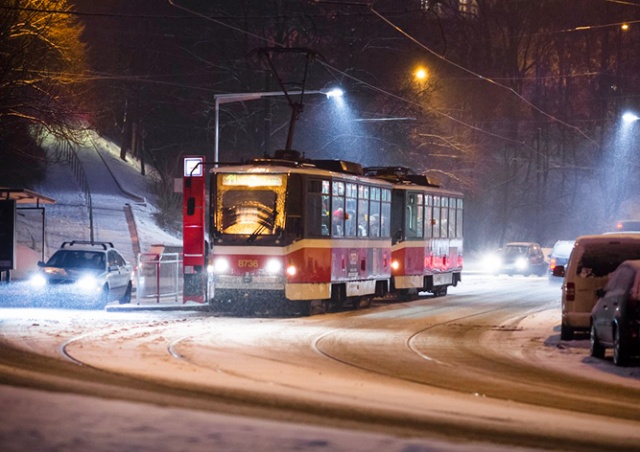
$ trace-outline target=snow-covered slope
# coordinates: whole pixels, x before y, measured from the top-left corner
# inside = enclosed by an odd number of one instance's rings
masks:
[[[54,199],[57,203],[45,206],[45,234],[44,258],[48,258],[64,241],[75,240],[111,241],[128,261],[135,264],[138,252],[148,252],[152,245],[161,244],[178,248],[182,243],[181,238],[159,228],[154,220],[157,201],[148,186],[155,174],[153,168],[146,167],[146,176],[141,175],[139,162],[129,157],[127,162],[120,159],[118,146],[91,132],[87,132],[81,144],[74,146],[76,158],[69,159],[69,154],[60,143],[52,139],[46,141],[45,146],[53,161],[48,169],[46,181],[33,189],[38,193]],[[41,220],[39,212],[24,210],[18,216],[18,268],[12,275],[18,279],[29,271],[41,256]]]

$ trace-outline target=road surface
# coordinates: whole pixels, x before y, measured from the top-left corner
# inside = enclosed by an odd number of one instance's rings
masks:
[[[339,428],[343,431],[368,432],[396,437],[442,441],[455,449],[474,443],[507,448],[515,447],[566,450],[636,450],[640,440],[640,373],[637,368],[615,369],[610,360],[596,360],[588,356],[588,341],[559,342],[559,288],[538,277],[487,277],[470,275],[446,297],[426,297],[410,302],[377,302],[372,308],[301,318],[224,317],[212,312],[114,312],[15,308],[0,309],[0,380],[1,384],[177,408]]]

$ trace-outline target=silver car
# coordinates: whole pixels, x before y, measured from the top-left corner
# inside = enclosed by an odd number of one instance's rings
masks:
[[[599,298],[591,313],[590,348],[591,356],[604,358],[606,348],[612,348],[614,364],[618,366],[628,365],[631,357],[640,353],[640,260],[626,260],[609,276],[606,287],[597,291]]]
[[[132,268],[110,242],[71,241],[63,243],[47,262],[38,262],[39,270],[30,280],[34,288],[34,296],[41,300],[52,300],[64,303],[73,302],[75,305],[79,302],[92,307],[103,307],[112,302],[117,301],[122,304],[131,302],[132,284]]]

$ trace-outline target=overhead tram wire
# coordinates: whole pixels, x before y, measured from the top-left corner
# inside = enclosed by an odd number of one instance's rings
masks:
[[[285,46],[276,42],[271,39],[263,37],[231,25],[203,14],[180,5],[176,4],[174,0],[167,0],[170,5],[177,8],[187,12],[201,18],[215,23],[241,33],[255,38],[259,40],[264,41],[274,46],[284,47]]]
[[[284,48],[285,46],[270,39],[256,35],[247,31],[210,17],[198,12],[176,4],[174,0],[167,0],[169,4],[184,11],[188,12],[216,24],[269,43],[275,46]],[[375,91],[410,105],[422,108],[422,106],[410,100],[392,93],[359,79],[320,60],[316,60],[326,68],[335,72]],[[521,141],[515,140],[505,136],[500,135],[470,124],[464,121],[437,110],[432,110],[433,112],[468,128],[507,142],[514,143],[532,149],[532,147]],[[368,6],[365,4],[357,4],[360,6]]]
[[[580,128],[565,122],[541,109],[511,88],[492,79],[476,73],[443,57],[418,41],[373,8],[373,2],[361,3],[337,1],[319,1],[323,3],[348,4],[356,6],[369,6],[371,12],[404,36],[436,57],[470,74],[475,77],[493,84],[509,91],[529,106],[550,119],[575,131],[597,146],[597,142],[583,132]],[[169,18],[169,16],[153,15],[129,15],[105,13],[87,13],[70,10],[59,10],[22,7],[0,6],[0,9],[50,13],[55,14],[63,14],[81,16],[134,17]],[[203,19],[266,42],[272,45],[284,48],[285,46],[270,39],[255,34],[226,23],[180,5],[176,4],[174,0],[167,0],[170,5]],[[519,144],[526,145],[525,143],[502,136],[472,125],[437,110],[431,110],[435,113],[443,116],[466,127],[503,140]],[[413,102],[367,83],[335,68],[331,68],[341,74],[376,91],[415,106],[420,106]],[[632,3],[613,0],[603,0],[633,6],[640,6]],[[596,26],[578,28],[562,31],[566,32],[592,28],[596,28]],[[330,67],[326,62],[325,66]]]
[[[372,1],[369,6],[370,10],[378,17],[405,37],[437,58],[444,62],[472,75],[477,78],[509,91],[527,105],[544,116],[576,132],[598,147],[600,146],[594,139],[590,137],[578,127],[568,123],[541,109],[512,88],[498,82],[491,78],[483,76],[465,67],[446,58],[422,43],[374,9]]]
[[[343,76],[361,84],[372,90],[380,93],[392,98],[424,110],[424,107],[418,103],[403,97],[397,95],[363,81],[322,61],[317,61],[326,68],[336,72]],[[428,111],[444,117],[452,121],[476,131],[480,132],[486,135],[533,149],[524,142],[512,139],[489,131],[473,125],[438,110],[428,110]]]

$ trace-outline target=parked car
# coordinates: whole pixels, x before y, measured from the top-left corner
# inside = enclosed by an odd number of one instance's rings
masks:
[[[605,287],[609,274],[615,270],[623,261],[628,260],[640,259],[640,234],[626,233],[613,234],[589,235],[578,237],[575,242],[573,250],[566,266],[556,265],[553,272],[555,277],[563,277],[561,303],[562,307],[561,340],[572,340],[576,331],[589,332],[591,321],[591,312],[597,300],[596,291]]]
[[[519,274],[526,276],[533,274],[541,276],[545,274],[547,267],[542,249],[539,244],[532,242],[512,242],[507,244],[496,253],[496,259],[494,263],[494,267],[491,271],[495,274],[506,274],[510,275]]]
[[[606,348],[613,348],[613,360],[615,365],[623,366],[628,364],[632,356],[640,354],[640,260],[629,260],[623,262],[614,272],[610,274],[606,286],[598,291],[599,298],[591,313],[590,340],[591,344],[590,349],[591,357],[604,358]]]
[[[39,271],[31,277],[31,282],[35,289],[35,294],[41,299],[54,298],[63,302],[79,300],[90,306],[105,307],[109,302],[129,303],[131,299],[132,287],[132,268],[110,242],[71,241],[62,243],[61,247],[56,251],[46,263],[38,262]]]
[[[550,282],[555,283],[562,283],[562,278],[560,277],[554,276],[553,272],[555,267],[559,265],[566,267],[570,255],[575,243],[575,240],[558,240],[554,245],[550,254],[549,255],[548,277]]]

